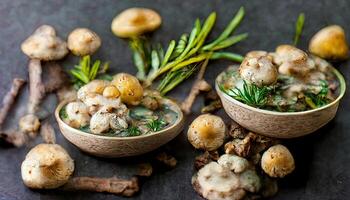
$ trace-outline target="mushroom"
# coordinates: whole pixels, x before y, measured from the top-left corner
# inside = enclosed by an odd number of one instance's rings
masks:
[[[156,110],[160,107],[159,102],[158,102],[156,97],[151,96],[147,95],[148,96],[144,96],[143,99],[142,99],[140,104],[145,107],[151,110]]]
[[[130,8],[123,11],[113,19],[111,26],[112,32],[117,36],[123,38],[130,38],[138,36],[147,32],[153,31],[160,26],[162,21],[160,15],[155,11],[150,9],[144,8]]]
[[[224,123],[222,119],[218,116],[213,115],[209,114],[203,114],[199,116],[191,123],[191,124],[188,131],[188,139],[189,141],[195,148],[200,149],[211,151],[218,149],[223,143],[224,141],[226,128]]]
[[[103,91],[103,96],[109,98],[118,98],[120,96],[120,92],[119,91],[115,86],[111,85],[109,86],[107,86]]]
[[[266,151],[264,153],[262,156],[261,161],[261,166],[265,173],[267,173],[269,176],[277,178],[277,177],[281,178],[292,172],[295,168],[294,158],[290,152],[285,146],[279,144],[271,147]]]
[[[128,128],[128,124],[126,119],[118,116],[117,115],[113,113],[112,115],[111,113],[110,122],[110,127],[115,130],[118,131],[124,130]]]
[[[82,56],[91,55],[98,50],[101,45],[101,40],[99,36],[93,31],[89,29],[85,28],[76,28],[69,34],[68,39],[67,41],[69,50],[75,55],[78,56]]]
[[[349,49],[346,38],[344,29],[341,26],[337,25],[332,25],[324,28],[319,31],[314,35],[310,41],[309,46],[309,51],[314,54],[325,59],[339,60],[343,60],[348,58],[349,56],[349,52],[348,54]]]
[[[241,187],[245,190],[249,192],[250,192],[254,193],[259,191],[261,187],[261,180],[259,176],[257,174],[255,170],[251,169],[247,169],[239,175]]]
[[[67,44],[63,40],[56,36],[55,30],[52,26],[46,25],[42,25],[30,36],[22,43],[21,48],[26,55],[32,59],[36,59],[44,61],[59,60],[63,58],[68,53]]]
[[[237,200],[242,199],[246,194],[245,190],[241,187],[241,183],[239,175],[237,175],[232,172],[227,168],[223,167],[215,162],[211,162],[206,165],[199,170],[197,174],[192,177],[192,184],[195,190],[202,196],[207,199],[212,200]]]
[[[143,97],[143,89],[140,83],[137,78],[129,74],[125,73],[117,73],[113,78],[111,85],[114,85],[120,92],[120,97],[122,102],[131,105],[138,105],[142,99]]]
[[[40,122],[37,116],[36,116],[32,114],[28,114],[20,118],[19,123],[20,130],[24,132],[29,134],[31,136],[35,136],[38,131],[40,127]]]
[[[273,64],[270,58],[264,55],[260,55],[260,53],[254,53],[250,52],[247,57],[243,60],[242,64],[240,65],[239,72],[242,78],[250,83],[254,84],[258,86],[270,85],[274,84],[277,80],[278,74],[276,67]]]
[[[96,134],[100,134],[110,129],[110,124],[112,115],[110,112],[109,108],[105,107],[103,107],[98,111],[91,117],[90,124],[90,128],[91,132]]]
[[[83,101],[91,94],[98,94],[102,95],[104,90],[108,85],[109,87],[110,82],[103,80],[93,80],[79,89],[77,93],[77,96],[79,100]]]
[[[67,118],[65,119],[63,119],[67,124],[74,128],[77,128],[88,125],[90,120],[89,110],[87,106],[84,103],[80,102],[71,102],[67,104],[66,108]]]
[[[67,152],[59,145],[55,144],[39,144],[29,151],[26,157],[21,166],[21,172],[23,181],[26,186],[30,188],[37,189],[50,189],[57,188],[65,184],[71,176],[74,170],[74,162]]]
[[[240,173],[246,170],[250,165],[248,160],[246,159],[245,158],[230,154],[224,154],[217,160],[218,164],[231,170],[235,173]]]
[[[273,60],[278,66],[279,64],[278,72],[282,74],[287,75],[303,77],[307,75],[310,71],[311,69],[315,68],[315,63],[310,59],[309,59],[307,54],[303,51],[293,46],[289,45],[281,45],[276,48],[276,50],[275,54],[271,54],[273,55]]]

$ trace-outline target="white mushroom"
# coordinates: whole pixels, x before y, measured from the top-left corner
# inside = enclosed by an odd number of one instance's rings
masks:
[[[256,171],[252,169],[248,169],[241,173],[240,176],[239,175],[241,187],[247,191],[254,193],[259,191],[261,187],[262,184],[261,183],[260,177],[257,175]]]
[[[224,141],[226,128],[224,123],[222,119],[218,116],[213,115],[209,114],[204,114],[199,116],[193,121],[189,127],[188,132],[188,139],[191,144],[196,148],[210,151],[215,150],[220,147],[223,143]]]
[[[246,170],[250,165],[248,160],[242,157],[230,154],[223,154],[218,160],[217,162],[222,166],[227,168],[231,170],[235,173],[240,173]]]
[[[67,119],[63,119],[66,123],[72,127],[77,128],[88,125],[90,120],[89,110],[87,106],[84,103],[80,102],[72,102],[68,104],[67,105],[66,107]]]
[[[111,26],[112,32],[117,36],[123,38],[131,38],[140,35],[144,33],[153,31],[159,27],[161,23],[161,18],[159,14],[153,10],[145,8],[130,8],[123,11],[113,19]]]
[[[30,36],[22,43],[21,48],[26,55],[32,59],[37,59],[45,61],[58,60],[63,58],[68,53],[67,44],[63,40],[56,36],[56,33],[53,27],[48,25],[42,25]]]
[[[93,31],[89,29],[85,28],[76,28],[69,34],[67,42],[68,42],[68,47],[71,52],[75,55],[80,56],[91,55],[98,50],[101,45],[101,40],[99,36]]]
[[[250,53],[249,56],[245,58],[240,66],[239,71],[240,74],[242,78],[250,83],[254,84],[258,86],[270,85],[274,84],[277,80],[278,73],[276,68],[273,64],[270,57],[264,56],[260,56],[260,53]]]
[[[277,177],[281,178],[292,172],[295,168],[294,158],[290,152],[285,146],[279,144],[271,147],[266,151],[264,153],[261,160],[261,166],[265,173],[272,177]]]
[[[128,128],[128,125],[127,120],[121,117],[119,117],[115,114],[114,113],[111,115],[110,122],[110,127],[115,130],[118,131],[124,130]]]
[[[110,84],[108,81],[102,80],[93,80],[79,89],[77,93],[77,96],[79,100],[83,101],[91,94],[98,94],[102,95],[105,88]]]
[[[120,107],[122,103],[121,104],[120,98],[113,99],[104,97],[104,96],[97,94],[90,94],[92,95],[88,95],[88,96],[83,102],[89,107],[93,106],[97,106],[98,108],[103,106],[111,108],[118,108]]]
[[[246,194],[245,190],[241,188],[240,177],[232,172],[227,168],[223,167],[215,162],[210,162],[210,163],[201,168],[198,172],[197,175],[193,176],[192,180],[192,184],[195,190],[201,195],[205,198],[211,200],[238,200],[243,198]]]
[[[90,124],[90,129],[92,133],[97,134],[101,134],[106,131],[109,130],[110,126],[110,123],[112,115],[109,109],[105,107],[103,107],[91,117]]]
[[[50,189],[57,188],[65,184],[68,180],[72,174],[74,170],[74,162],[67,152],[59,145],[55,144],[40,144],[30,150],[26,157],[21,166],[21,172],[23,181],[26,186],[30,188],[37,189]]]
[[[28,114],[20,118],[19,123],[20,130],[24,132],[29,134],[29,135],[33,137],[36,136],[37,133],[40,127],[40,122],[37,116],[32,114]]]

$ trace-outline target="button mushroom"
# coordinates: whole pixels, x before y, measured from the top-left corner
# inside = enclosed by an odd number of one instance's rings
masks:
[[[39,144],[29,151],[26,157],[21,166],[21,172],[23,181],[26,186],[30,188],[37,189],[50,189],[57,188],[65,184],[68,180],[72,174],[74,170],[74,161],[69,155],[60,145],[54,144]]]
[[[89,29],[85,28],[78,28],[74,30],[69,34],[67,42],[68,42],[68,47],[71,52],[75,55],[80,56],[91,55],[98,50],[101,45],[101,40],[99,36],[93,31]]]
[[[93,80],[79,89],[77,93],[77,96],[79,100],[84,101],[89,95],[90,94],[100,94],[102,95],[105,88],[110,84],[108,81],[102,80]]]
[[[292,155],[288,149],[284,146],[279,144],[271,147],[266,151],[264,153],[261,160],[261,166],[265,173],[272,177],[277,177],[281,178],[289,174],[294,170],[295,166],[294,159]]]
[[[120,91],[120,95],[122,102],[131,105],[138,105],[142,99],[143,97],[143,89],[140,83],[137,78],[129,74],[125,73],[119,73],[114,76],[111,85],[114,85]]]
[[[324,28],[319,31],[314,35],[310,41],[309,46],[309,51],[314,54],[325,59],[341,60],[346,59],[349,57],[349,52],[348,54],[349,49],[345,34],[345,32],[343,28],[337,25],[332,25]]]
[[[239,72],[242,78],[250,83],[254,84],[258,86],[270,85],[274,84],[277,80],[278,73],[276,68],[273,64],[270,58],[257,52],[255,53],[248,53],[248,55],[243,61],[241,65],[240,64]]]
[[[306,76],[310,71],[312,69],[315,67],[315,64],[309,59],[307,54],[303,51],[293,46],[289,45],[281,45],[276,48],[276,51],[274,55],[273,53],[273,61],[277,64],[279,65],[278,72],[285,75],[299,76],[302,77]]]
[[[226,128],[224,123],[222,119],[219,117],[214,115],[208,114],[203,114],[198,117],[193,121],[189,127],[188,134],[188,139],[189,141],[195,148],[200,149],[211,151],[215,150],[220,147],[223,143],[224,141]]]
[[[103,96],[109,98],[118,98],[120,96],[120,92],[119,91],[115,86],[111,85],[109,86],[107,86],[103,91]]]
[[[130,8],[125,10],[115,17],[112,22],[111,27],[113,33],[117,36],[123,38],[130,38],[138,36],[144,33],[153,31],[158,28],[161,24],[162,20],[159,14],[153,10],[145,8]]]
[[[246,194],[245,190],[241,188],[240,177],[229,170],[229,169],[222,166],[215,162],[210,162],[210,163],[201,168],[198,172],[197,175],[193,176],[192,180],[192,184],[195,190],[201,195],[205,198],[211,200],[237,200],[242,199]]]
[[[56,36],[56,33],[53,27],[48,25],[42,25],[30,36],[22,43],[21,48],[26,55],[32,59],[38,59],[44,61],[58,60],[63,58],[68,53],[67,44],[63,40]]]
[[[83,103],[81,102],[72,102],[68,104],[67,104],[66,108],[67,118],[63,120],[67,123],[67,124],[74,128],[78,128],[82,126],[84,126],[88,124],[90,120],[89,110],[87,106]]]
[[[110,123],[112,115],[109,111],[109,109],[105,107],[103,107],[91,117],[90,124],[90,129],[92,133],[97,134],[102,134],[102,133],[107,131],[110,127]]]

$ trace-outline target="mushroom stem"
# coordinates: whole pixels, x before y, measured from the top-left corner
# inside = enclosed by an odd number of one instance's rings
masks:
[[[74,191],[81,190],[96,192],[105,192],[129,197],[133,195],[137,192],[139,191],[139,186],[137,177],[133,177],[129,180],[116,178],[117,177],[108,178],[86,177],[75,177],[71,179],[61,188],[64,190]]]
[[[15,78],[12,83],[11,89],[8,91],[4,98],[2,102],[2,106],[0,109],[0,131],[2,128],[2,126],[4,122],[9,111],[14,103],[15,99],[17,96],[21,88],[26,81],[20,78]]]
[[[211,86],[203,79],[205,72],[207,66],[209,61],[209,58],[207,58],[202,64],[196,80],[192,86],[192,87],[189,94],[186,99],[185,99],[181,105],[181,109],[183,110],[185,114],[189,114],[191,111],[192,106],[196,98],[200,92],[201,91],[209,91],[211,88]]]
[[[31,59],[29,63],[28,69],[29,71],[29,84],[30,90],[28,108],[27,106],[28,112],[28,113],[33,114],[38,110],[38,107],[45,94],[45,88],[42,82],[41,76],[42,72],[42,68],[41,65],[40,60],[36,59]]]
[[[1,146],[9,146],[20,147],[24,145],[28,140],[28,139],[27,135],[22,132],[10,131],[0,132],[0,142]]]
[[[40,133],[45,143],[51,144],[55,144],[56,143],[56,139],[55,132],[53,128],[49,122],[46,122],[41,126]]]
[[[64,86],[69,82],[68,77],[67,75],[59,64],[54,62],[50,62],[49,64],[48,62],[48,66],[46,66],[48,70],[47,73],[47,77],[46,81],[43,81],[43,82],[45,89],[45,93],[51,93],[56,91],[60,89]]]

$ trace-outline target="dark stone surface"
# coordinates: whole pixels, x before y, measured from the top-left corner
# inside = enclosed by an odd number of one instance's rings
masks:
[[[141,1],[113,1],[101,0],[97,1],[77,0],[72,1],[56,0],[1,0],[0,5],[0,97],[8,90],[10,81],[15,77],[27,77],[27,58],[20,52],[20,43],[38,26],[45,23],[53,25],[60,36],[66,38],[69,32],[76,27],[88,27],[97,32],[103,40],[103,46],[94,57],[111,61],[112,71],[117,72],[126,71],[135,74],[135,69],[132,65],[127,43],[113,36],[110,30],[110,24],[112,19],[117,13],[126,8],[136,6],[153,8],[160,12],[164,22],[161,28],[154,34],[153,39],[164,44],[171,39],[177,39],[183,31],[189,32],[196,17],[203,19],[212,11],[217,11],[218,17],[215,30],[211,35],[216,35],[222,30],[233,14],[241,5],[245,6],[247,14],[242,24],[237,32],[249,32],[249,39],[232,48],[233,52],[244,53],[253,49],[273,50],[279,43],[291,43],[294,32],[294,22],[299,12],[305,12],[306,16],[305,28],[299,45],[305,49],[309,40],[313,34],[323,26],[335,23],[344,27],[350,39],[349,11],[350,7],[350,2],[346,0],[321,1],[317,0],[301,1],[265,1],[257,0],[253,1],[195,0],[177,1],[173,0]],[[274,199],[303,199],[307,200],[340,199],[350,199],[350,140],[349,136],[350,124],[350,107],[349,92],[341,103],[337,117],[325,127],[313,134],[306,137],[285,141],[286,145],[290,148],[296,159],[296,171],[288,177],[280,181],[280,191]],[[201,199],[191,188],[190,180],[193,173],[193,164],[194,156],[199,153],[190,146],[184,132],[164,147],[178,159],[178,166],[172,170],[159,172],[144,182],[140,192],[134,199]],[[27,147],[7,149],[0,149],[0,199],[124,199],[113,195],[84,192],[76,193],[66,193],[58,190],[46,191],[32,191],[23,185],[20,175],[20,165],[26,153],[35,144],[31,144]],[[129,177],[135,172],[135,163],[152,158],[152,153],[142,157],[118,159],[104,159],[92,157],[82,153],[67,141],[58,133],[58,143],[66,148],[75,161],[76,165],[75,176],[112,176]],[[226,67],[229,62],[221,61],[211,63],[206,74],[207,80],[213,81],[216,75]],[[180,100],[189,90],[192,81],[190,80],[170,94]],[[13,127],[16,123],[16,118],[23,113],[23,106],[17,105],[8,121]],[[335,64],[348,80],[350,75],[349,62]],[[68,69],[78,60],[71,56],[64,61],[63,66]],[[55,105],[55,97],[49,97],[45,104],[48,111],[52,110]],[[196,112],[187,118],[189,122],[197,115],[202,103],[199,99],[194,107]],[[25,103],[26,90],[19,103]],[[220,114],[228,120],[226,115],[221,110]]]

